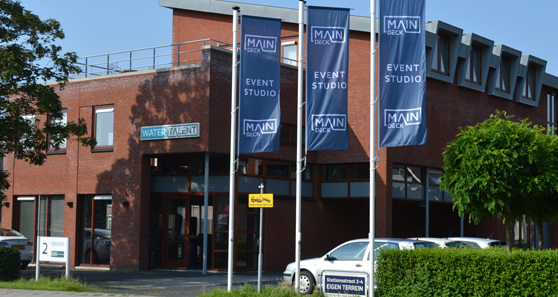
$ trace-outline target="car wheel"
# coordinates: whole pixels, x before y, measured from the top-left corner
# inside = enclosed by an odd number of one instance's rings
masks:
[[[301,271],[300,276],[300,284],[299,291],[300,293],[305,295],[310,294],[313,292],[315,286],[315,282],[313,277],[312,274],[307,271]]]
[[[21,269],[23,270],[27,268],[30,262],[21,262]]]

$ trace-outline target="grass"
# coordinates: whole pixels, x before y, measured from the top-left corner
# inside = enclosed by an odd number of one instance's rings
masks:
[[[57,291],[80,292],[92,292],[93,290],[87,286],[87,284],[80,281],[79,279],[71,278],[68,281],[65,276],[56,277],[54,278],[47,276],[41,276],[37,282],[34,278],[28,280],[24,278],[19,279],[14,281],[0,281],[0,288],[7,289],[35,290]]]
[[[258,293],[257,287],[250,284],[246,284],[240,289],[234,289],[229,292],[225,290],[216,290],[209,293],[203,294],[197,297],[222,297],[226,296],[243,297],[263,296],[280,297],[300,297],[301,295],[296,292],[293,287],[282,285],[276,286],[272,285],[262,286],[262,289],[260,293]],[[312,296],[315,297],[324,297],[324,294],[316,291]]]

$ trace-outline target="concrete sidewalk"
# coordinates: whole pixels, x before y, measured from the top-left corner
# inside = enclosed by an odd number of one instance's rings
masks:
[[[71,269],[71,276],[91,284],[95,291],[90,293],[20,290],[0,289],[0,296],[16,296],[20,297],[35,296],[47,297],[54,296],[115,296],[115,294],[130,296],[181,296],[192,297],[218,289],[223,290],[227,289],[228,276],[226,272],[209,272],[206,276],[199,271],[158,270],[138,271],[115,271],[96,269],[78,269]],[[233,287],[238,288],[247,283],[257,286],[258,276],[256,272],[248,273],[234,273],[233,278]],[[262,285],[279,285],[282,281],[282,273],[263,273],[262,278]],[[41,267],[41,276],[60,276],[65,274],[64,268]],[[30,267],[19,274],[25,278],[35,278],[35,267]]]

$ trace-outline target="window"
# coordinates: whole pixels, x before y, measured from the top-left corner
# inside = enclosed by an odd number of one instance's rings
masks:
[[[64,237],[64,214],[65,200],[64,196],[40,196],[40,203],[38,203],[38,199],[34,196],[29,197],[17,197],[18,209],[18,228],[19,232],[32,241],[38,236]],[[40,228],[37,233],[36,209],[40,212]]]
[[[432,65],[432,70],[438,72],[449,75],[449,54],[450,56],[449,48],[450,50],[449,41],[449,37],[445,35],[439,35],[434,49],[434,55]]]
[[[370,193],[370,188],[369,175],[370,177],[369,162],[365,163],[337,164],[326,165],[322,166],[322,172],[321,195],[324,198],[331,198],[336,197],[345,198],[349,197],[353,198],[362,197],[369,197]]]
[[[423,168],[414,166],[397,165],[393,165],[392,174],[392,197],[395,198],[413,199],[417,199],[424,200],[424,189]]]
[[[329,260],[348,261],[363,260],[364,254],[368,246],[368,241],[364,242],[355,242],[346,244],[333,251],[329,256]]]
[[[297,127],[294,125],[285,124],[281,124],[280,139],[281,144],[296,145],[297,143]],[[305,143],[305,127],[302,127],[302,143]]]
[[[54,122],[61,125],[62,126],[66,126],[67,122],[67,111],[65,108],[63,111],[62,109],[63,117],[60,119],[54,120]],[[63,139],[59,147],[59,151],[65,151],[66,149],[66,139]],[[53,147],[54,141],[51,137],[50,142],[49,151],[54,151],[54,145]]]
[[[500,68],[497,72],[496,86],[495,87],[496,89],[504,92],[509,93],[510,75],[510,58],[503,56],[501,58]]]
[[[33,134],[35,127],[35,115],[23,115],[22,114],[21,119],[26,122],[30,125],[31,129],[30,133],[24,133],[20,139],[20,144],[23,146],[24,150],[33,150],[34,146],[34,134]]]
[[[555,112],[556,94],[554,93],[548,93],[547,96],[547,133],[553,135],[555,135],[556,123]]]
[[[468,81],[479,84],[481,84],[481,51],[480,47],[472,46],[468,63],[467,64],[467,70],[465,79]]]
[[[95,121],[95,126],[94,135],[97,141],[97,145],[95,149],[112,149],[113,145],[114,129],[114,106],[110,105],[111,106],[98,106],[94,108],[95,116],[94,123]]]
[[[534,100],[535,98],[535,81],[536,79],[535,74],[536,70],[534,66],[529,65],[527,73],[527,75],[525,78],[525,84],[523,90],[523,97],[529,99]]]
[[[441,191],[440,186],[441,181],[440,178],[443,173],[441,170],[433,169],[429,169],[429,180],[428,197],[430,201],[439,201],[452,202],[452,197],[445,191]]]
[[[297,47],[298,49],[296,42],[292,42],[283,43],[282,45],[283,51],[283,57],[282,62],[289,65],[297,66]]]

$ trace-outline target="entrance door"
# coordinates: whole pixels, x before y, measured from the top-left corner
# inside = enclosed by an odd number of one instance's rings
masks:
[[[188,196],[174,195],[165,196],[163,208],[163,240],[162,244],[163,256],[163,266],[166,268],[180,268],[184,269],[188,268],[190,217],[190,204]]]

